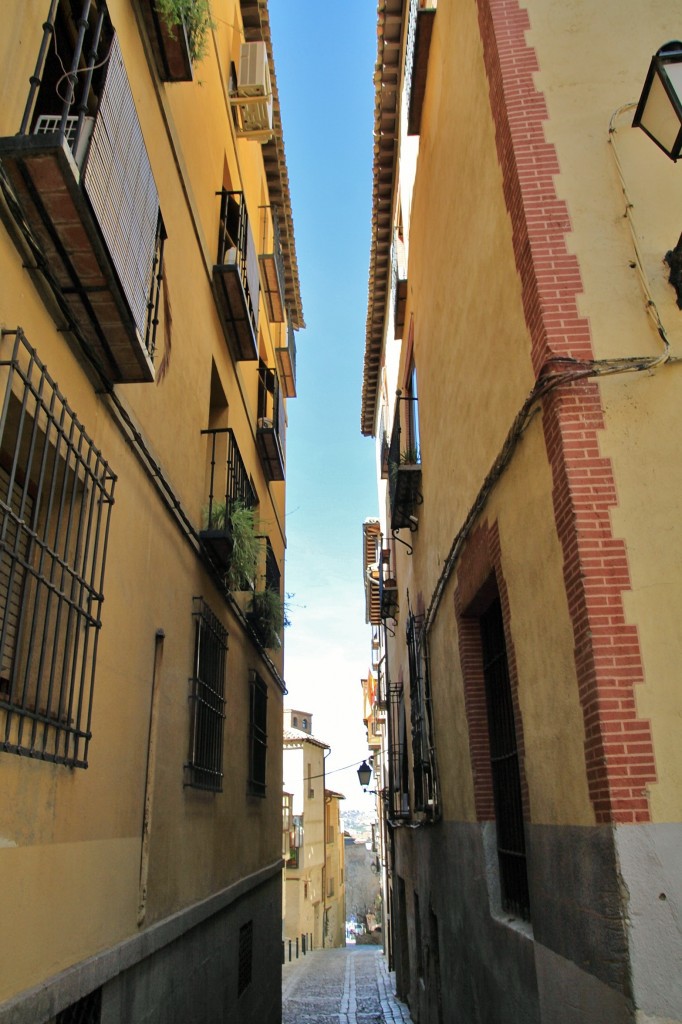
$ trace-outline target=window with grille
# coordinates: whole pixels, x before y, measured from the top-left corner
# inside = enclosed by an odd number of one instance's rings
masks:
[[[189,757],[186,766],[186,784],[193,787],[220,792],[223,787],[223,738],[225,711],[225,678],[228,634],[225,628],[201,597],[194,597],[195,638],[193,676],[190,681],[191,724]]]
[[[250,672],[250,751],[249,780],[249,792],[253,795],[264,797],[266,792],[267,718],[267,685],[255,671]]]
[[[250,921],[240,927],[239,935],[238,958],[238,982],[237,993],[239,997],[247,989],[251,982],[252,976],[253,934],[253,921]]]
[[[406,722],[403,682],[399,681],[389,685],[389,740],[388,759],[389,781],[389,806],[391,818],[406,818],[410,816]]]
[[[521,782],[513,699],[510,681],[501,605],[498,597],[480,619],[494,803],[496,820],[498,857],[502,905],[504,909],[526,919],[530,918]]]
[[[410,613],[408,620],[406,633],[410,680],[410,700],[415,808],[429,814],[435,814],[437,800],[436,771],[435,751],[433,741],[432,705],[424,649],[426,639],[423,628],[423,618]]]
[[[0,725],[3,751],[76,767],[87,767],[91,727],[92,704],[110,512],[116,478],[20,329],[0,335],[0,571]]]

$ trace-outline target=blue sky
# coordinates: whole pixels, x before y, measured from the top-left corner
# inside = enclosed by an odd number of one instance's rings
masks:
[[[280,99],[306,330],[297,333],[297,399],[288,402],[287,469],[287,537],[286,590],[293,594],[289,613],[292,623],[285,634],[285,676],[289,691],[285,704],[312,712],[314,734],[333,748],[327,760],[328,786],[347,795],[346,807],[370,807],[370,798],[362,796],[355,768],[340,773],[334,770],[363,758],[367,752],[359,680],[369,667],[370,629],[365,623],[362,581],[362,520],[377,513],[373,442],[360,434],[360,406],[366,317],[371,216],[374,93],[373,76],[376,53],[376,6],[372,0],[350,0],[337,6],[300,0],[269,0],[271,30]]]

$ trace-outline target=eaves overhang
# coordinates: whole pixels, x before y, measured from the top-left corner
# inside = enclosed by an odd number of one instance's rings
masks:
[[[377,57],[374,76],[375,92],[372,218],[367,317],[361,412],[361,431],[366,436],[374,436],[379,378],[387,302],[389,295],[393,206],[399,133],[399,107],[403,22],[408,0],[378,0]]]
[[[292,327],[297,330],[305,327],[302,305],[295,242],[288,173],[284,148],[281,113],[272,47],[268,5],[267,0],[240,0],[246,42],[261,41],[266,43],[273,100],[273,134],[271,140],[261,145],[271,206],[277,206],[279,213],[280,236],[285,264],[285,302]]]

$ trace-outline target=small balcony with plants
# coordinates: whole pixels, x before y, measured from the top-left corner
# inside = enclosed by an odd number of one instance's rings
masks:
[[[264,586],[254,591],[248,606],[246,617],[259,642],[264,648],[277,649],[281,647],[281,639],[283,628],[289,624],[285,604],[281,592],[281,573],[270,540],[265,537],[265,561],[263,579]]]
[[[57,302],[59,322],[67,321],[87,357],[111,383],[152,381],[162,273],[164,229],[160,215],[158,195],[118,41],[104,3],[92,4],[87,17],[79,18],[81,5],[64,0],[52,4],[40,38],[24,41],[35,48],[37,57],[18,134],[0,139],[0,162],[3,172],[2,191],[12,217],[16,243],[23,255],[28,247],[39,285]]]
[[[162,81],[174,82],[193,81],[193,65],[201,61],[206,54],[208,34],[212,24],[208,0],[139,0],[139,8],[146,28],[158,74]]]
[[[388,454],[388,482],[391,530],[407,528],[413,533],[418,527],[417,511],[423,500],[421,491],[422,479],[422,472],[418,422],[417,398],[399,394],[396,404]]]
[[[276,371],[261,362],[259,368],[258,411],[256,441],[267,482],[285,480],[285,407]]]
[[[246,203],[242,192],[222,190],[220,194],[220,216],[217,261],[213,268],[212,285],[219,316],[227,344],[234,361],[254,361],[258,359],[259,266],[257,250],[249,221]]]
[[[203,510],[203,524],[199,535],[203,550],[216,571],[222,576],[228,589],[232,591],[252,590],[255,584],[262,543],[256,531],[256,512],[257,498],[246,469],[233,432],[229,427],[202,431],[208,440],[209,470],[208,499]]]

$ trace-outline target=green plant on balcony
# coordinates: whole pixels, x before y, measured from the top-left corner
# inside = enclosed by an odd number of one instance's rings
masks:
[[[279,593],[272,589],[267,588],[263,590],[254,592],[247,613],[247,618],[264,648],[275,648],[280,646],[282,629],[289,624],[285,603]]]
[[[190,57],[193,63],[198,63],[206,56],[208,45],[208,32],[215,27],[210,12],[209,0],[154,0],[155,6],[158,13],[165,22],[172,35],[184,26],[189,43]]]
[[[419,453],[417,447],[409,447],[401,451],[400,456],[400,465],[414,465],[419,463]]]
[[[252,590],[258,567],[262,542],[256,532],[256,515],[254,510],[240,501],[234,501],[227,506],[225,502],[214,502],[210,509],[210,516],[208,508],[203,511],[207,530],[223,531],[231,537],[232,547],[225,579],[226,584],[230,590]]]

